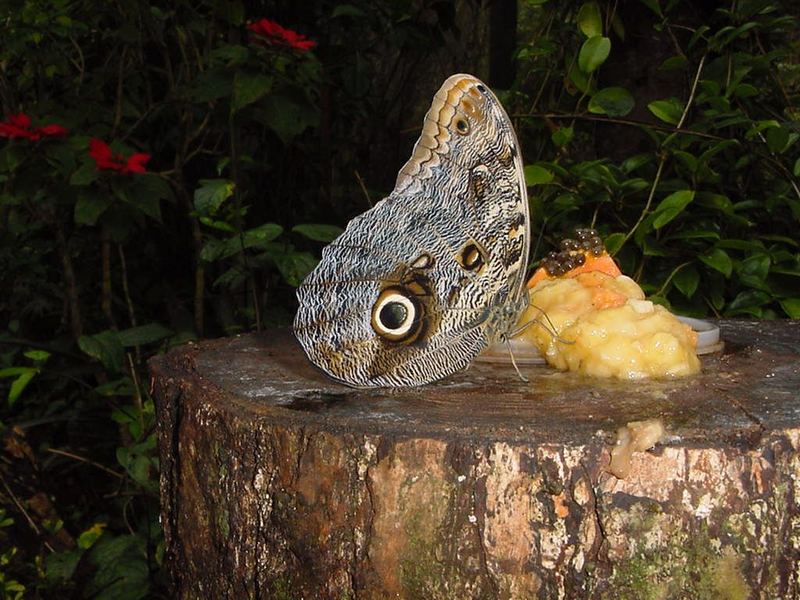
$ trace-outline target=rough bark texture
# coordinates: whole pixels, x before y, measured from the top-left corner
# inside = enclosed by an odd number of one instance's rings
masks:
[[[704,359],[702,375],[678,381],[627,383],[584,378],[543,367],[528,368],[529,385],[519,381],[511,368],[478,364],[440,384],[409,390],[357,391],[336,385],[310,367],[288,331],[228,338],[180,348],[151,362],[159,419],[162,508],[168,563],[179,598],[631,598],[800,598],[800,322],[721,322],[726,352]],[[622,481],[605,472],[617,426],[654,416],[664,419],[671,436],[651,452],[636,454],[631,475]]]

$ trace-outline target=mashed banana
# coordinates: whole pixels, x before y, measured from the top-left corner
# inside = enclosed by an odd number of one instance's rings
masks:
[[[530,305],[518,321],[520,326],[533,321],[519,336],[535,344],[548,363],[562,370],[569,370],[595,376],[628,379],[678,377],[700,372],[700,363],[695,352],[697,336],[695,332],[664,308],[644,299],[644,293],[632,279],[622,274],[616,277],[594,270],[565,278],[546,279],[538,282],[530,291]],[[554,329],[558,336],[553,335],[549,328]]]

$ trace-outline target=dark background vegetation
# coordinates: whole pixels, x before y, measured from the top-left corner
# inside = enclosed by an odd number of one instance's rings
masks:
[[[435,0],[226,2],[91,2],[83,0],[8,0],[0,5],[0,102],[5,116],[25,112],[37,126],[55,123],[69,128],[68,137],[0,140],[0,459],[0,593],[3,598],[84,597],[127,599],[166,595],[158,514],[158,465],[145,362],[149,356],[190,340],[286,324],[295,310],[293,288],[314,265],[322,247],[351,218],[388,193],[420,130],[422,116],[441,81],[453,72],[474,72],[495,88],[516,123],[526,161],[537,259],[574,226],[595,226],[622,264],[655,300],[689,316],[800,318],[800,266],[797,229],[800,222],[800,43],[797,4],[786,0],[676,1]],[[116,153],[151,153],[147,174],[99,171],[87,151],[92,136],[110,142]],[[307,52],[253,38],[246,24],[267,17],[319,43]]]

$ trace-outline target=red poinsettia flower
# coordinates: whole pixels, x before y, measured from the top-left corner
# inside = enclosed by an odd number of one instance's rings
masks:
[[[305,52],[317,45],[317,42],[307,39],[305,36],[294,31],[283,27],[277,23],[265,18],[263,18],[258,21],[252,23],[247,26],[249,30],[269,43],[288,46],[296,50]]]
[[[65,136],[69,131],[61,125],[52,124],[37,128],[31,128],[31,118],[23,112],[15,115],[10,115],[7,121],[0,123],[0,137],[5,137],[10,139],[19,138],[35,141],[44,137]]]
[[[68,134],[68,130],[62,126],[57,124],[52,124],[39,128],[36,130],[44,136],[63,136]]]
[[[89,155],[95,161],[97,169],[114,171],[122,174],[139,173],[146,173],[145,165],[151,158],[149,154],[143,153],[136,153],[127,158],[119,154],[115,155],[109,145],[102,141],[96,138],[91,138],[89,145]]]

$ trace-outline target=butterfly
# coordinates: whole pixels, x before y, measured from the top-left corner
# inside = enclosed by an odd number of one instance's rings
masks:
[[[294,332],[309,360],[337,381],[355,387],[392,387],[424,385],[464,369],[490,343],[507,340],[528,300],[525,285],[530,231],[528,199],[519,144],[510,119],[493,92],[475,76],[460,74],[450,76],[436,93],[409,161],[400,169],[393,192],[369,210],[351,220],[344,232],[323,250],[321,261],[296,290],[299,306],[294,322]]]

